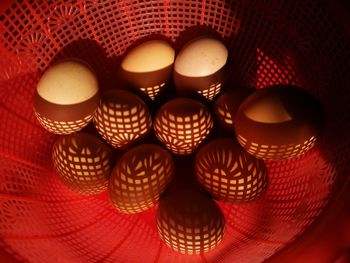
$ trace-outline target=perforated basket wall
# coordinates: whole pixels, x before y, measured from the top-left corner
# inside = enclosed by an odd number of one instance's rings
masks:
[[[266,0],[233,1],[213,0],[142,0],[138,1],[88,0],[19,0],[15,1],[1,1],[0,6],[0,175],[0,233],[2,246],[17,258],[31,262],[250,262],[261,262],[276,253],[302,234],[313,223],[323,218],[318,217],[327,205],[336,197],[341,186],[349,181],[350,130],[350,67],[349,46],[342,28],[336,23],[328,9],[328,5],[321,0],[270,1]],[[124,215],[115,211],[105,196],[80,196],[68,190],[59,180],[53,169],[50,158],[52,145],[56,137],[41,128],[35,117],[32,106],[32,96],[41,73],[52,63],[62,57],[77,56],[84,59],[96,69],[103,87],[115,85],[114,72],[115,62],[134,41],[151,34],[161,34],[175,41],[182,32],[193,26],[212,28],[221,35],[230,50],[229,67],[231,88],[242,84],[262,88],[269,84],[280,83],[298,84],[314,94],[324,107],[327,119],[325,133],[314,149],[300,158],[277,162],[267,162],[270,179],[269,189],[261,200],[245,205],[220,205],[225,215],[227,229],[223,241],[218,248],[206,254],[195,256],[185,256],[172,251],[163,244],[157,234],[155,219],[155,209],[136,215]]]

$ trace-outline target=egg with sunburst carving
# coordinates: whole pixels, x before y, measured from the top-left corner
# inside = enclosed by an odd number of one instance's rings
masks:
[[[119,160],[112,173],[109,184],[109,195],[111,202],[116,209],[121,212],[131,214],[141,212],[153,206],[158,200],[161,194],[169,184],[173,177],[174,173],[174,164],[170,153],[160,146],[153,144],[144,144],[135,147],[126,152]]]
[[[113,155],[109,146],[100,139],[90,134],[81,132],[74,134],[60,137],[54,144],[52,152],[52,158],[54,167],[60,178],[64,184],[74,191],[83,194],[97,194],[106,190],[107,189],[108,181],[113,165]]]
[[[268,184],[268,177],[267,170],[263,161],[256,158],[246,152],[234,139],[228,138],[219,138],[210,142],[201,148],[196,155],[195,164],[195,170],[196,178],[205,189],[216,199],[226,202],[236,202],[241,203],[251,201],[257,199],[266,191]]]

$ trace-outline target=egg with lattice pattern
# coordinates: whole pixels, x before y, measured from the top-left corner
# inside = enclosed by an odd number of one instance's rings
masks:
[[[92,119],[99,102],[98,83],[97,78],[94,73],[88,65],[82,61],[75,59],[68,59],[58,63],[47,70],[39,80],[36,91],[34,95],[33,102],[36,116],[40,124],[47,130],[53,133],[62,135],[77,132],[87,125]]]
[[[196,177],[202,186],[215,198],[221,201],[228,202],[238,202],[242,203],[254,200],[260,197],[266,191],[268,184],[268,175],[266,167],[263,161],[256,158],[246,152],[234,139],[226,138],[220,138],[212,141],[202,147],[197,153],[194,164]]]
[[[55,142],[52,151],[52,158],[54,167],[63,183],[74,191],[83,194],[97,194],[107,189],[109,177],[113,166],[113,155],[111,150],[107,144],[93,135],[86,133],[81,132],[61,137]]]
[[[123,148],[127,147],[138,140],[146,136],[152,126],[152,119],[149,110],[144,102],[137,96],[129,91],[113,89],[104,92],[101,98],[100,104],[94,115],[94,123],[96,128],[100,134],[108,143],[117,148]]]
[[[215,202],[203,193],[195,189],[179,188],[175,188],[166,193],[160,202],[157,213],[157,226],[159,235],[166,245],[181,253],[188,254],[198,254],[209,251],[219,245],[223,238],[225,227],[225,219],[220,209]]]
[[[182,155],[190,154],[203,142],[210,132],[213,126],[213,122],[211,114],[205,106],[199,102],[195,100],[187,98],[178,98],[170,101],[163,105],[157,113],[155,119],[153,128],[156,135],[161,142],[170,150],[175,154]]]
[[[240,144],[251,154],[258,158],[266,160],[277,160],[293,158],[300,156],[310,150],[315,144],[323,129],[324,119],[324,115],[323,110],[320,104],[312,95],[302,88],[290,85],[274,85],[256,91],[244,100],[239,108],[235,118],[235,129],[237,138]]]
[[[255,90],[251,88],[240,88],[227,91],[219,96],[214,105],[214,109],[215,115],[221,125],[222,126],[231,131],[234,131],[234,124],[235,126],[234,120],[237,112],[240,105],[244,100],[247,97]]]
[[[141,212],[153,206],[158,200],[161,194],[166,188],[172,179],[174,172],[174,164],[170,153],[160,146],[153,144],[144,144],[135,147],[127,151],[119,160],[111,175],[109,186],[109,195],[111,202],[115,208],[121,212],[131,214]]]

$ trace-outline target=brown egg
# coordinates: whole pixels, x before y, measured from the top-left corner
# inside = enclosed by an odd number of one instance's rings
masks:
[[[148,95],[153,100],[165,86],[171,76],[172,72],[175,55],[175,51],[166,41],[160,40],[150,40],[139,45],[132,49],[124,58],[121,64],[122,75],[128,84],[139,89]]]
[[[191,154],[204,140],[210,132],[213,126],[213,120],[207,108],[199,102],[192,99],[184,98],[178,98],[170,101],[163,105],[157,113],[154,122],[154,131],[159,140],[170,150],[175,154],[184,155]]]
[[[62,181],[73,191],[83,194],[97,194],[107,189],[108,181],[113,165],[113,155],[109,146],[100,139],[90,134],[80,132],[58,138],[53,147],[52,154],[52,158],[54,167]]]
[[[145,103],[137,96],[127,91],[114,89],[116,90],[109,90],[104,93],[101,98],[100,104],[94,116],[94,124],[100,134],[108,143],[117,148],[124,148],[147,135],[152,126],[152,119],[149,111]]]
[[[172,180],[174,172],[174,164],[170,153],[158,145],[152,144],[144,144],[134,147],[125,153],[118,162],[112,173],[109,184],[109,197],[114,207],[121,212],[131,214],[141,212],[153,206],[158,200],[161,194]]]
[[[160,202],[157,213],[157,226],[159,235],[166,245],[181,253],[188,254],[199,254],[213,249],[222,241],[225,228],[225,219],[220,209],[214,201],[204,194],[195,189],[177,188],[166,193]]]
[[[195,170],[196,178],[205,189],[215,198],[221,201],[228,202],[238,202],[242,203],[254,200],[260,197],[266,191],[268,184],[268,177],[267,170],[263,161],[257,159],[245,151],[234,139],[226,138],[220,138],[212,141],[203,146],[196,155],[195,164]]]
[[[236,123],[235,128],[238,141],[248,152],[258,158],[276,160],[296,157],[310,150],[314,145],[321,132],[323,124],[323,111],[318,101],[303,89],[289,85],[276,85],[256,91],[245,100],[241,105],[236,116]]]
[[[185,45],[179,53],[176,58],[174,66],[174,79],[176,88],[179,93],[183,95],[194,93],[199,93],[211,101],[220,91],[224,82],[225,66],[228,56],[228,51],[223,43],[216,39],[208,37],[203,37],[193,40]]]
[[[65,60],[53,66],[46,71],[41,78],[37,86],[37,89],[34,95],[34,105],[35,113],[41,125],[50,132],[57,134],[69,134],[80,130],[88,124],[91,120],[99,102],[98,85],[97,79],[90,67],[83,62],[74,59]]]
[[[254,89],[248,88],[240,88],[238,89],[230,90],[220,95],[216,101],[214,107],[214,111],[217,118],[222,126],[229,130],[234,131],[234,119],[240,105],[244,100],[247,97],[254,92]]]

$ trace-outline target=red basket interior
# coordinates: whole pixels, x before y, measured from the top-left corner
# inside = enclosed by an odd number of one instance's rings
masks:
[[[120,1],[104,0],[70,0],[44,1],[18,0],[1,2],[0,49],[0,224],[1,245],[18,259],[34,262],[263,262],[301,235],[319,216],[328,203],[334,203],[343,185],[349,182],[350,130],[350,58],[349,46],[342,27],[335,22],[327,4],[318,0],[274,1],[260,0],[238,1],[205,0],[201,1],[161,0]],[[154,34],[161,34],[174,42],[177,48],[189,33],[215,31],[220,35],[229,48],[230,54],[229,62],[230,72],[229,88],[246,85],[262,88],[270,84],[287,83],[300,85],[316,96],[325,110],[327,122],[325,131],[316,148],[299,158],[278,162],[267,162],[270,179],[270,185],[267,194],[258,201],[243,205],[219,204],[225,215],[227,228],[224,240],[218,248],[206,254],[195,256],[188,256],[177,253],[166,247],[159,239],[155,225],[155,208],[136,215],[126,215],[116,212],[108,202],[105,194],[97,196],[80,196],[67,189],[53,171],[50,157],[52,145],[56,137],[39,126],[32,109],[32,96],[41,73],[51,64],[61,58],[72,56],[83,58],[96,69],[103,88],[118,87],[114,72],[122,55],[128,47],[141,38]]]

